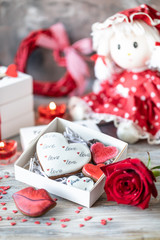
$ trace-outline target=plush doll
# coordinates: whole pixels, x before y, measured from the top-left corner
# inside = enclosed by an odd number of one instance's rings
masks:
[[[102,23],[96,23],[92,25],[93,47],[97,54],[93,56],[95,60],[95,75],[97,79],[93,87],[93,92],[81,98],[73,97],[70,99],[69,106],[70,113],[74,120],[87,119],[93,119],[99,122],[102,120],[108,122],[112,120],[117,128],[117,134],[119,138],[130,143],[134,143],[140,139],[147,139],[150,144],[156,144],[160,143],[160,73],[157,71],[160,70],[160,13],[149,6],[144,4],[136,8],[123,11],[112,16]]]

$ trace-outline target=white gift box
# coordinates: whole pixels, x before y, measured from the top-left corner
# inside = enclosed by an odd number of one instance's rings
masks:
[[[42,126],[37,126],[22,128],[20,130],[20,137],[22,149],[25,150],[33,139],[45,128],[46,128],[46,125],[40,125]],[[84,120],[82,121],[77,121],[76,123],[86,127],[88,127],[97,131],[101,131],[100,130],[98,127],[93,121],[89,120]]]
[[[19,99],[31,94],[32,94],[33,87],[32,84],[32,78],[30,75],[19,72],[18,73],[18,77],[7,77],[7,76],[0,80],[0,105],[2,105],[8,103],[17,99]],[[0,73],[5,73],[7,69],[6,67],[0,67]]]
[[[6,76],[1,79],[0,80],[0,136],[2,139],[10,137],[19,133],[19,128],[34,125],[33,101],[33,97],[32,93],[33,89],[32,77],[30,75],[19,72],[17,77],[10,77]],[[7,68],[5,67],[0,67],[0,74],[2,74],[6,72]]]
[[[0,109],[1,123],[2,125],[5,121],[6,122],[19,117],[19,118],[23,115],[32,111],[33,111],[33,95],[30,94],[30,95],[24,97],[8,103],[3,105],[0,105]]]
[[[19,129],[22,127],[26,127],[35,125],[34,124],[34,113],[35,112],[32,111],[28,112],[19,117],[17,117],[9,121],[2,123],[1,124],[1,138],[3,139],[8,138],[12,136],[16,135],[19,133]]]
[[[91,207],[102,194],[104,191],[105,178],[104,173],[102,176],[94,185],[90,191],[86,191],[70,186],[64,184],[40,175],[29,171],[26,165],[29,161],[34,155],[36,150],[36,145],[39,138],[44,134],[50,132],[56,132],[63,133],[66,127],[68,127],[78,134],[86,141],[93,139],[97,139],[103,143],[107,145],[111,145],[116,147],[119,149],[119,153],[115,159],[116,162],[120,160],[125,159],[127,152],[127,148],[128,144],[124,142],[112,137],[97,131],[84,127],[63,119],[56,118],[32,141],[28,147],[22,154],[15,164],[15,179],[35,187],[38,188],[45,188],[48,192],[77,203],[87,207]]]

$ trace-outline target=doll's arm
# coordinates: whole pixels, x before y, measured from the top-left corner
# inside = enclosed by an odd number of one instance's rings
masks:
[[[98,80],[103,81],[109,79],[113,73],[113,65],[109,59],[107,58],[103,59],[100,57],[99,57],[96,62],[95,65],[94,69],[95,71],[95,75]]]

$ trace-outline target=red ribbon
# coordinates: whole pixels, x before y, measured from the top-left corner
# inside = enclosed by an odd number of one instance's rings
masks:
[[[100,58],[104,64],[105,65],[107,65],[106,62],[105,58],[106,60],[106,56],[97,54],[95,54],[91,56],[91,60],[96,62],[98,58]]]
[[[66,67],[66,73],[59,81],[55,82],[41,82],[34,79],[34,93],[50,96],[61,96],[66,95],[71,92],[77,88],[78,93],[81,94],[83,93],[85,86],[85,81],[88,76],[89,78],[89,70],[87,65],[84,59],[83,55],[90,54],[92,50],[91,43],[91,39],[87,38],[78,41],[71,45],[69,41],[68,37],[63,25],[61,23],[57,23],[46,30],[43,30],[32,32],[28,38],[24,39],[17,52],[15,60],[17,65],[17,67],[20,71],[25,72],[26,68],[26,63],[31,52],[37,47],[42,47],[50,49],[53,51],[53,56],[55,60],[59,66]],[[30,48],[26,49],[26,44]]]

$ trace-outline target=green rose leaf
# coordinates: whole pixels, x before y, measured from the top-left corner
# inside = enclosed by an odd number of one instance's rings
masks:
[[[153,175],[156,177],[160,176],[160,169],[156,169],[158,170],[152,170]]]

